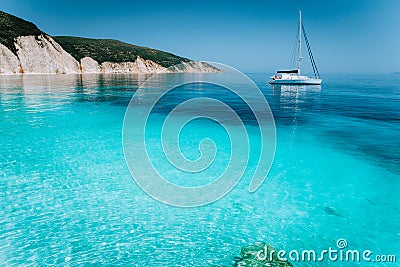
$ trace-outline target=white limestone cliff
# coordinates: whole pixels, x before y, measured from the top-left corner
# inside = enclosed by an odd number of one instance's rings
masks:
[[[204,62],[194,61],[189,61],[187,62],[183,62],[180,64],[176,66],[171,67],[170,70],[172,72],[192,73],[205,73],[203,72],[209,73],[209,72],[213,73],[220,72],[220,70]]]
[[[83,58],[82,58],[80,63],[82,73],[100,73],[101,71],[101,69],[97,61],[89,57],[85,57]]]
[[[178,65],[170,68],[166,68],[162,66],[157,63],[150,60],[145,60],[138,56],[135,62],[124,62],[120,63],[104,62],[100,65],[101,71],[103,73],[155,73],[159,72],[172,73],[190,73],[213,72],[219,72],[221,71],[212,66],[206,63],[202,62],[188,61]]]
[[[16,39],[15,46],[17,50],[17,55],[19,59],[21,67],[24,73],[80,73],[79,63],[56,42],[49,36],[45,35],[41,35],[37,36],[21,36]]]
[[[100,64],[90,57],[84,57],[79,62],[62,48],[54,39],[47,35],[43,34],[37,36],[19,36],[15,41],[16,55],[4,45],[0,44],[0,74],[38,73],[45,74],[68,74],[91,73],[146,73],[169,72],[195,73],[204,72],[219,72],[219,70],[206,63],[192,61],[182,62],[182,64],[170,68],[166,68],[153,61],[144,59],[138,56],[134,62],[123,62],[119,63],[109,62],[104,62]]]
[[[104,73],[155,73],[166,70],[166,68],[150,60],[145,60],[138,56],[135,62],[125,62],[117,63],[107,62],[103,62],[101,65],[101,72]]]
[[[2,44],[0,44],[0,74],[18,74],[20,71],[20,64],[19,60],[7,47]]]

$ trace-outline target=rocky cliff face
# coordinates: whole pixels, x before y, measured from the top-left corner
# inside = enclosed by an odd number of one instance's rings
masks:
[[[167,68],[160,65],[150,60],[145,60],[138,56],[134,62],[125,62],[119,63],[105,62],[100,65],[101,72],[104,73],[155,73],[159,72],[172,73],[205,73],[220,72],[219,70],[206,63],[202,62],[188,61],[190,62],[182,62],[181,64]]]
[[[20,64],[19,60],[7,47],[2,44],[0,44],[0,74],[15,74],[20,73]]]
[[[138,56],[134,62],[122,62],[118,63],[112,62],[104,62],[100,64],[90,57],[84,57],[79,62],[62,48],[54,39],[47,35],[42,34],[38,36],[21,36],[17,37],[14,44],[16,49],[16,55],[4,45],[0,44],[0,74],[38,73],[61,74],[96,73],[147,73],[168,72],[185,72],[189,73],[204,72],[219,72],[219,70],[206,63],[193,61],[183,62],[180,65],[169,68],[164,67],[157,63],[150,60],[146,60]]]
[[[165,68],[154,62],[150,60],[145,60],[139,57],[138,56],[135,62],[125,62],[119,63],[105,62],[101,64],[101,72],[106,73],[154,73],[167,70]]]
[[[38,36],[21,36],[16,39],[15,46],[17,50],[17,55],[19,59],[21,68],[23,73],[80,73],[80,68],[79,63],[48,35],[40,35]]]
[[[100,73],[101,71],[101,69],[97,61],[96,61],[89,57],[85,57],[80,60],[81,71],[83,73]]]
[[[181,64],[173,66],[169,68],[169,72],[173,72],[192,73],[198,73],[219,72],[221,71],[217,69],[206,63],[197,61],[191,61],[187,62],[182,62]]]

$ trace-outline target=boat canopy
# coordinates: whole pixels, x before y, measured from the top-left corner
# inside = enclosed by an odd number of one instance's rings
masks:
[[[295,70],[282,70],[276,72],[278,73],[299,73],[299,70],[297,69]]]

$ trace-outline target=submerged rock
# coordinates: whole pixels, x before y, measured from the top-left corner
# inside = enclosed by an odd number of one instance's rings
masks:
[[[277,253],[279,251],[270,245],[264,242],[257,242],[252,245],[243,247],[242,248],[240,253],[241,257],[235,257],[235,262],[234,267],[291,267],[293,266],[290,262],[279,259]],[[225,267],[223,266],[212,266],[215,267]]]
[[[337,212],[335,208],[331,207],[328,207],[328,206],[324,208],[324,211],[329,215],[333,215],[339,217],[344,217],[343,215]]]

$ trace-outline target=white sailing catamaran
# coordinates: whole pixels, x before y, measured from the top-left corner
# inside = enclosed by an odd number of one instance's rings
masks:
[[[298,55],[297,64],[297,69],[293,70],[284,70],[278,71],[275,75],[271,77],[270,84],[288,84],[311,85],[320,85],[322,81],[319,74],[314,58],[312,54],[311,50],[304,27],[302,23],[302,17],[301,10],[299,10],[299,21],[298,34],[298,38],[297,57]],[[310,77],[302,75],[301,76],[300,69],[302,57],[302,34],[304,37],[305,41],[309,55],[311,63],[314,73],[314,77]]]

